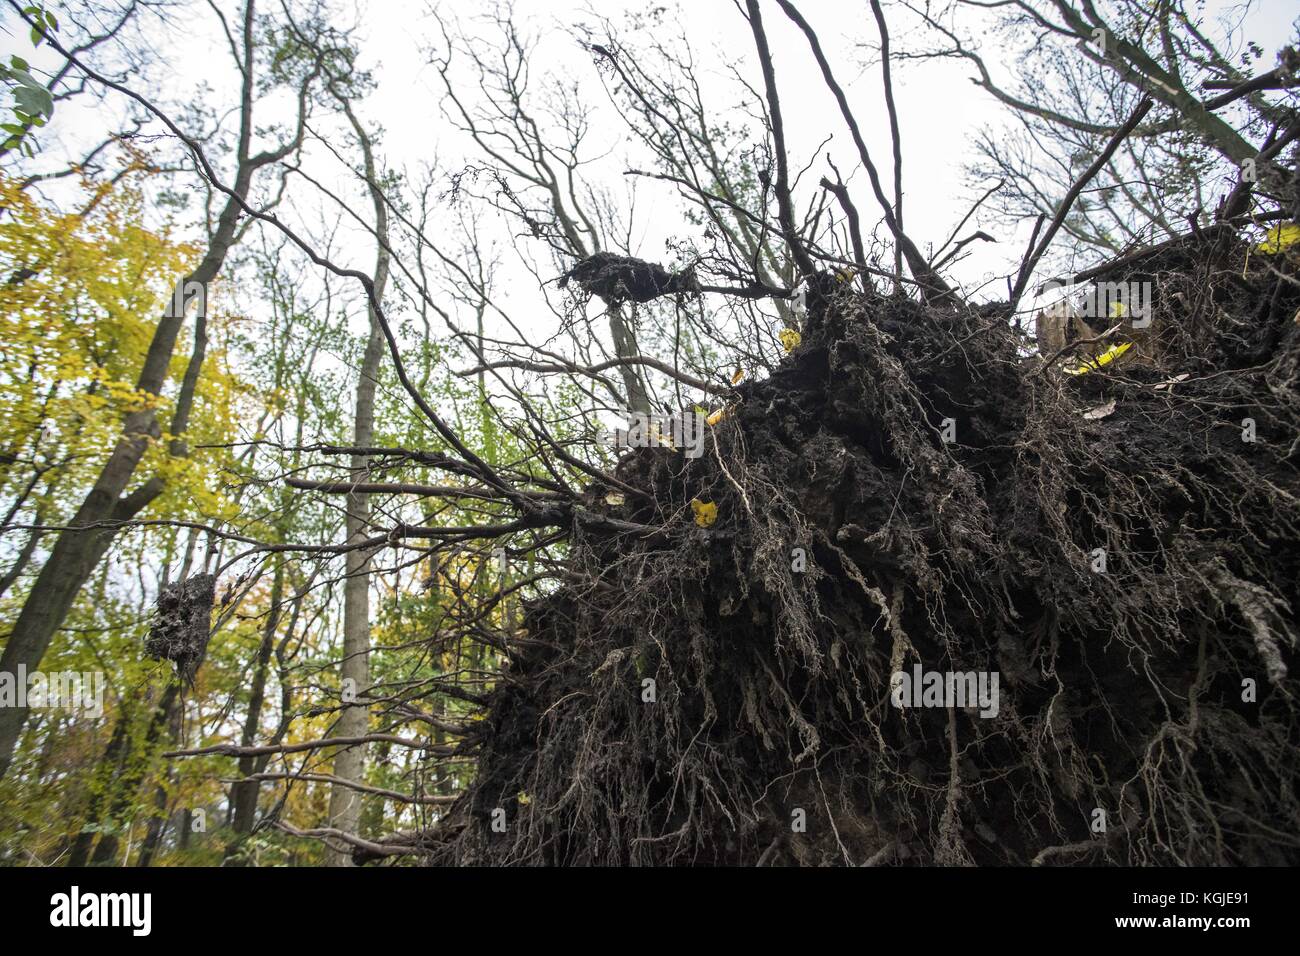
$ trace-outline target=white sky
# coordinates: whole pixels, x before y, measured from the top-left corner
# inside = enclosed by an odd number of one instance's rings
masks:
[[[894,64],[893,79],[903,147],[904,203],[908,232],[922,249],[944,242],[968,208],[975,187],[963,173],[963,164],[973,158],[973,135],[982,125],[1004,123],[1007,111],[969,80],[973,67],[947,60]],[[362,35],[373,32],[376,39],[362,42],[362,49],[376,58],[380,88],[370,113],[387,128],[387,148],[394,157],[426,157],[433,148],[450,161],[460,144],[447,130],[438,112],[439,79],[423,62],[415,37],[437,36],[433,28],[421,29],[423,0],[375,0],[369,8],[384,15],[362,19]],[[786,121],[791,170],[801,169],[828,134],[834,137],[825,149],[849,180],[866,229],[880,216],[848,132],[801,33],[772,2],[764,2],[764,14]],[[857,44],[878,42],[873,18],[866,0],[804,0],[798,6],[818,34],[849,100],[888,192],[892,177],[891,144],[878,64],[863,68]],[[563,30],[591,9],[616,22],[623,11],[646,9],[645,1],[603,0],[579,3],[562,0],[528,0],[515,6],[537,33],[554,32],[541,47],[532,73],[539,82],[546,73],[575,78],[592,90],[591,100],[604,107],[606,99],[595,79],[596,64]],[[680,15],[705,73],[717,77],[717,106],[734,102],[726,65],[738,62],[755,88],[761,89],[749,28],[732,0],[696,0],[679,5]],[[971,287],[993,272],[1003,273],[1019,260],[1028,237],[1028,226],[1010,234],[1007,225],[983,223],[1000,242],[967,246],[973,254],[956,275]],[[1300,12],[1298,0],[1261,0],[1244,24],[1244,36],[1261,44],[1269,58],[1291,33],[1291,22]],[[659,220],[648,229],[644,258],[663,259],[662,235],[682,231],[673,204],[662,201],[654,211]],[[627,166],[640,166],[631,147],[616,149],[600,168],[614,182]],[[440,9],[468,21],[481,4],[467,0],[444,0]],[[995,73],[1002,62],[993,39],[975,45]],[[901,12],[890,16],[894,49],[908,42]],[[809,187],[830,170],[819,156],[803,181]],[[1209,20],[1241,4],[1212,0],[1205,5]],[[395,42],[389,28],[398,21],[412,25]],[[659,194],[668,199],[672,188],[658,183]],[[624,136],[617,122],[608,128]]]

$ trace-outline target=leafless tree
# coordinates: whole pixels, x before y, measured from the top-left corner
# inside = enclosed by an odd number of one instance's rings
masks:
[[[970,170],[981,182],[995,184],[989,208],[1016,220],[1054,216],[1067,189],[1096,158],[1120,124],[1146,96],[1152,99],[1155,109],[1110,158],[1098,180],[1074,203],[1062,229],[1071,242],[1059,249],[1109,255],[1183,234],[1190,219],[1214,214],[1214,197],[1294,122],[1294,53],[1243,45],[1234,36],[1246,11],[1228,12],[1226,23],[1210,24],[1204,12],[1178,0],[1145,3],[1129,0],[1089,3],[1025,0],[1001,4],[958,0],[944,5],[901,3],[923,26],[930,45],[901,52],[900,59],[950,58],[971,66],[971,81],[1008,109],[1011,130],[1001,125],[986,128],[975,142],[979,157]],[[1266,161],[1258,172],[1267,178]]]

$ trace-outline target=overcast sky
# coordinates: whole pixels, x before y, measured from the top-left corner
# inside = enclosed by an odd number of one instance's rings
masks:
[[[966,211],[977,188],[963,172],[977,128],[1006,123],[1006,110],[970,81],[974,69],[952,60],[894,64],[894,84],[902,136],[906,217],[909,231],[920,246],[943,243]],[[426,157],[434,148],[449,162],[461,146],[439,117],[439,79],[423,61],[420,41],[438,36],[425,17],[426,4],[418,0],[376,1],[368,8],[384,15],[362,19],[363,49],[376,58],[381,86],[372,113],[387,129],[387,147],[393,157]],[[828,169],[814,150],[828,135],[834,138],[823,148],[850,179],[858,206],[871,224],[879,217],[847,129],[801,34],[774,3],[767,3],[765,18],[784,107],[792,169],[816,160],[805,180],[811,185]],[[862,44],[878,42],[874,23],[866,0],[804,0],[799,7],[818,33],[850,101],[882,177],[889,181],[891,147],[879,66],[866,64]],[[605,97],[596,81],[596,62],[564,30],[573,23],[590,20],[591,9],[616,22],[622,12],[647,8],[647,3],[610,0],[582,3],[536,0],[515,7],[541,41],[532,73],[538,82],[548,75],[571,77],[591,90],[591,101],[604,107]],[[732,0],[695,0],[675,7],[698,56],[702,75],[713,78],[716,106],[725,107],[735,103],[735,90],[725,67],[736,63],[761,90],[749,27]],[[992,271],[1003,273],[1021,256],[1028,233],[1010,235],[1007,224],[985,224],[1000,242],[997,246],[975,243],[958,276],[969,285],[977,284]],[[1246,19],[1242,39],[1254,39],[1271,55],[1291,33],[1291,22],[1300,12],[1297,0],[1261,0]],[[659,221],[647,225],[645,257],[663,258],[662,236],[681,229],[674,206],[663,201],[652,208]],[[611,121],[614,152],[597,168],[613,180],[629,165],[637,165],[632,144],[619,148],[625,131]],[[479,4],[464,0],[444,0],[439,8],[470,23]],[[985,37],[978,46],[992,70],[1007,66],[995,38]],[[1210,0],[1205,7],[1209,22],[1243,5]],[[911,43],[902,14],[894,14],[895,48]],[[397,40],[390,28],[399,22],[405,25]],[[411,111],[423,119],[412,123]]]

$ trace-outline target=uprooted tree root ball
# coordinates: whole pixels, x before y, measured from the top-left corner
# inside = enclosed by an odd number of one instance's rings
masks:
[[[667,448],[640,449],[622,458],[616,476],[634,490],[609,515],[660,531],[597,536],[574,528],[574,581],[531,607],[492,705],[473,787],[424,838],[432,862],[470,864],[1272,864],[1300,862],[1300,731],[1294,663],[1300,567],[1300,486],[1296,468],[1300,413],[1300,301],[1293,262],[1255,255],[1237,238],[1222,233],[1181,244],[1140,267],[1155,280],[1156,359],[1071,377],[1031,353],[1002,310],[926,306],[839,290],[813,303],[803,342],[769,379],[747,385],[694,461]],[[996,674],[997,706],[895,706],[891,674],[923,672]],[[705,529],[691,521],[693,498],[717,503],[718,521]]]

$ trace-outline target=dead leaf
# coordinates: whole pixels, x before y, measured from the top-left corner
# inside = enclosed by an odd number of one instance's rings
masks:
[[[1116,405],[1115,399],[1104,404],[1088,410],[1083,413],[1084,418],[1090,420],[1095,420],[1103,418],[1111,414],[1115,411]]]

